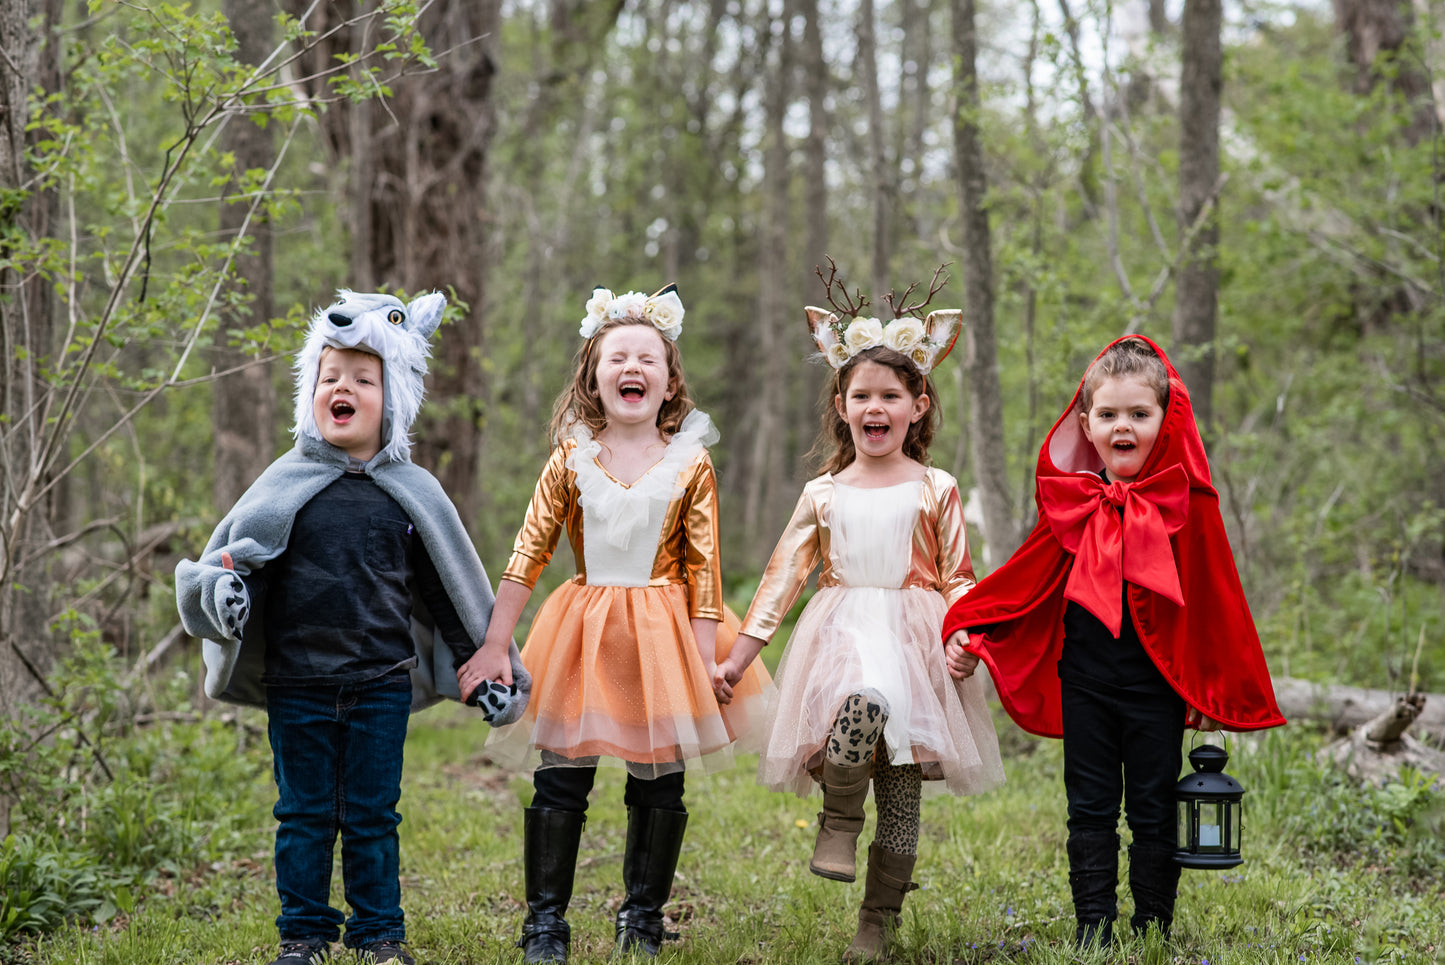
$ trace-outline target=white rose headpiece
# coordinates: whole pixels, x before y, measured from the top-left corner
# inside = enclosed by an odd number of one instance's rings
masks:
[[[669,284],[651,296],[633,290],[617,296],[603,286],[595,288],[585,307],[586,315],[581,322],[578,334],[585,339],[591,339],[610,320],[627,318],[651,323],[668,341],[676,341],[681,332],[685,311],[674,284]]]
[[[843,305],[835,301],[832,292],[837,280],[836,263],[829,257],[830,273],[825,278],[820,267],[815,271],[824,283],[832,310],[811,306],[804,307],[810,333],[820,351],[820,357],[836,370],[862,351],[882,345],[895,350],[908,357],[926,375],[949,354],[961,329],[962,311],[956,309],[936,310],[921,318],[917,315],[947,282],[946,275],[939,281],[947,264],[936,269],[927,299],[915,305],[906,305],[907,299],[917,285],[911,285],[896,299],[892,291],[882,297],[896,316],[886,323],[875,317],[864,317],[861,312],[869,303],[859,292],[850,298],[845,287],[839,284]]]

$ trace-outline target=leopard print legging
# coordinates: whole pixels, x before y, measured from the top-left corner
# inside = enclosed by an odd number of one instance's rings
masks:
[[[884,849],[897,854],[916,854],[920,827],[921,768],[915,764],[893,766],[876,754],[887,719],[887,706],[860,693],[848,696],[840,710],[826,746],[826,758],[837,766],[854,767],[871,758],[874,762],[872,775],[877,821],[874,843]]]

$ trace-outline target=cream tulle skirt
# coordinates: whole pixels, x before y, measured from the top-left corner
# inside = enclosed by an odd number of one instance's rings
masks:
[[[844,699],[857,692],[882,701],[889,711],[880,756],[895,764],[921,764],[926,790],[946,790],[956,794],[976,794],[1002,784],[1004,775],[982,674],[957,682],[947,672],[940,635],[946,604],[937,591],[915,588],[897,589],[837,586],[819,589],[800,616],[778,668],[776,710],[759,764],[759,783],[806,796],[814,786],[813,774],[821,769],[826,743]]]
[[[627,763],[630,773],[647,778],[685,768],[709,771],[731,767],[734,748],[756,749],[768,717],[773,690],[767,670],[756,660],[734,690],[734,701],[723,707],[717,703],[708,673],[698,654],[689,618],[686,585],[627,587],[583,585],[572,579],[549,595],[536,617],[521,656],[534,681],[528,708],[517,723],[492,730],[485,748],[497,762],[513,767],[536,766],[543,750],[580,764]],[[716,660],[724,659],[736,638],[738,621],[731,612],[718,627]]]

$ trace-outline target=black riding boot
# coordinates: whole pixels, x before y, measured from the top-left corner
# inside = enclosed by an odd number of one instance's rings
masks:
[[[528,911],[517,946],[523,949],[525,963],[562,963],[567,961],[570,942],[570,927],[564,917],[571,897],[580,837],[585,820],[584,812],[544,808],[526,808],[524,814],[524,869],[526,900]]]
[[[1154,844],[1133,844],[1129,850],[1129,881],[1135,908],[1130,924],[1135,932],[1142,937],[1152,924],[1157,926],[1163,938],[1169,938],[1181,868],[1174,859],[1174,849]]]
[[[1117,917],[1116,888],[1117,884],[1119,840],[1115,832],[1072,832],[1067,841],[1067,852],[1070,866],[1069,877],[1076,917],[1076,947],[1083,948],[1093,944],[1106,945],[1112,941],[1112,926]]]
[[[616,917],[616,955],[639,954],[648,958],[657,957],[662,941],[671,936],[664,931],[662,909],[670,894],[688,816],[686,812],[634,807],[630,808],[623,869],[626,897]]]

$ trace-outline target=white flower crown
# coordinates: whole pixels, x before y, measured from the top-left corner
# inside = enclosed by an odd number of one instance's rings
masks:
[[[840,368],[859,353],[873,347],[885,346],[907,356],[925,375],[949,354],[959,334],[962,311],[955,309],[934,311],[925,320],[909,316],[894,319],[886,323],[875,317],[845,319],[826,309],[810,306],[805,308],[810,331],[825,361],[834,369]]]
[[[600,287],[595,288],[585,307],[587,314],[580,323],[579,336],[589,340],[610,320],[628,318],[651,323],[668,341],[676,341],[681,332],[685,311],[674,284],[670,284],[650,296],[634,290],[616,296],[610,290]]]
[[[810,333],[827,363],[836,370],[862,351],[883,345],[906,356],[926,375],[950,353],[961,329],[962,311],[954,309],[932,311],[923,319],[911,314],[920,311],[947,282],[946,275],[939,281],[947,265],[940,266],[935,272],[927,299],[916,305],[902,306],[916,286],[911,284],[897,300],[901,307],[896,307],[892,290],[882,298],[895,312],[896,317],[886,323],[875,317],[862,317],[861,312],[869,301],[858,292],[856,304],[843,285],[839,286],[844,304],[840,305],[833,299],[833,288],[837,278],[837,266],[829,256],[830,274],[825,278],[819,267],[817,272],[836,311],[812,306],[804,307]]]

